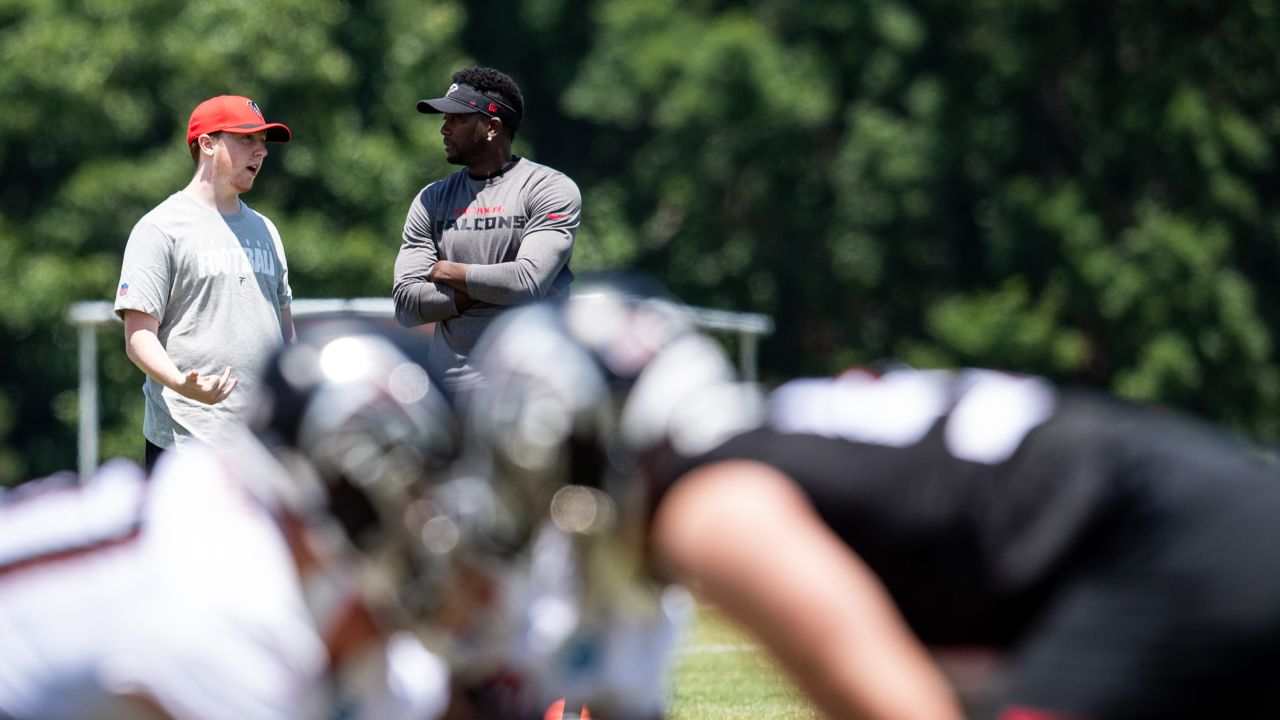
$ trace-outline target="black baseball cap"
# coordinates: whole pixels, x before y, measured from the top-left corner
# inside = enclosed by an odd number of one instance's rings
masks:
[[[420,100],[417,104],[418,111],[427,114],[452,113],[457,114],[478,112],[490,117],[497,117],[513,131],[517,129],[521,118],[519,113],[505,102],[489,96],[469,85],[460,83],[452,83],[442,98]]]

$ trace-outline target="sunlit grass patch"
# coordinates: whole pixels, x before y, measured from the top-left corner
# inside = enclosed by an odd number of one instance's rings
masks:
[[[810,720],[820,717],[754,639],[722,617],[713,608],[699,607],[697,624],[681,649],[676,664],[671,720],[706,720],[751,719]]]

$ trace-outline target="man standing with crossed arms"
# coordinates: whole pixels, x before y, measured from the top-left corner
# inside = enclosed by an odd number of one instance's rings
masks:
[[[429,368],[448,394],[456,395],[474,387],[481,379],[467,357],[484,329],[507,307],[566,296],[573,277],[569,264],[580,215],[580,193],[575,183],[563,173],[512,154],[512,143],[524,113],[524,100],[513,79],[495,69],[475,67],[456,72],[444,97],[419,101],[419,112],[444,115],[441,132],[448,162],[464,167],[421,190],[410,205],[395,268],[394,294],[397,317],[405,327],[438,322],[429,353]]]

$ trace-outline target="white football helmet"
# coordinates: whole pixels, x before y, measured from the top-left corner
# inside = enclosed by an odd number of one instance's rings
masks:
[[[377,596],[390,599],[415,622],[432,613],[448,581],[447,542],[432,535],[449,530],[431,522],[440,514],[431,501],[431,491],[447,480],[449,466],[457,454],[459,435],[455,414],[423,367],[398,346],[389,330],[370,322],[336,321],[301,330],[298,342],[282,349],[266,367],[260,397],[249,427],[287,470],[293,485],[278,492],[286,509],[303,517],[312,527],[329,527],[357,556],[362,583]]]
[[[762,405],[757,388],[741,382],[719,343],[698,330],[689,311],[643,278],[631,274],[580,280],[570,299],[511,310],[493,324],[471,356],[485,383],[469,397],[465,411],[466,453],[478,474],[489,479],[504,511],[492,534],[507,546],[519,546],[541,519],[549,518],[568,533],[623,533],[640,546],[661,465],[677,456],[699,453],[760,422]]]

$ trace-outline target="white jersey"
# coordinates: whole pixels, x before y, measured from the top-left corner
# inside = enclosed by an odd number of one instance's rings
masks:
[[[310,680],[323,674],[327,658],[301,595],[293,562],[273,520],[213,457],[195,451],[167,455],[149,483],[135,466],[118,460],[107,465],[83,486],[28,488],[21,497],[0,507],[0,712],[20,718],[128,717],[132,706],[116,698],[124,693],[146,695],[176,718],[291,718],[305,702]]]
[[[145,697],[178,720],[334,717],[327,653],[305,600],[294,562],[276,523],[242,480],[246,457],[236,456],[235,464],[197,444],[163,456],[150,481],[130,462],[112,461],[81,486],[69,476],[48,478],[12,492],[0,502],[0,718],[138,718],[137,696]],[[372,703],[414,712],[390,717],[435,718],[442,710],[444,677],[435,658],[407,650],[402,642],[389,645],[375,679],[360,682],[373,695],[399,690],[394,660],[408,658],[421,670],[423,679],[406,698],[374,697]],[[343,698],[346,717],[360,717],[361,699]]]

